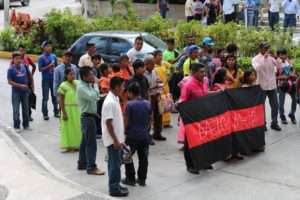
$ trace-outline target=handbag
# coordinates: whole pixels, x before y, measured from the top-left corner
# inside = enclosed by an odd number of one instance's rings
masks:
[[[172,112],[174,110],[175,106],[174,102],[172,98],[172,96],[169,92],[168,94],[162,95],[161,98],[163,109],[163,113],[170,112]]]

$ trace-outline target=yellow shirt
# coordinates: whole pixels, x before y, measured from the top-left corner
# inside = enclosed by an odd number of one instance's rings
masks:
[[[244,73],[242,69],[238,69],[237,72],[237,73],[236,77],[233,77],[233,72],[230,72],[227,68],[227,75],[231,80],[228,81],[228,84],[229,88],[236,88],[241,87],[241,78],[242,78]]]
[[[196,63],[198,63],[198,59],[194,59],[192,60],[191,58],[187,58],[184,63],[183,68],[184,76],[189,76],[190,74],[190,65]]]
[[[155,66],[155,70],[159,78],[162,82],[164,86],[163,91],[165,94],[168,93],[169,93],[169,88],[168,84],[169,76],[169,71],[171,67],[171,64],[167,62],[162,62],[161,66],[156,64]]]

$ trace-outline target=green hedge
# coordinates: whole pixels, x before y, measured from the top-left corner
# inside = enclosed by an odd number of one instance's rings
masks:
[[[185,47],[185,35],[192,34],[196,36],[197,43],[200,44],[203,37],[210,36],[215,40],[216,48],[223,48],[228,44],[233,42],[237,44],[239,48],[242,57],[252,57],[257,51],[258,44],[262,41],[267,41],[272,45],[273,51],[280,47],[286,47],[289,51],[290,56],[294,58],[300,57],[300,47],[292,47],[292,39],[289,33],[281,31],[273,32],[266,28],[256,29],[246,29],[244,26],[233,23],[225,24],[218,22],[217,24],[206,27],[195,21],[188,23],[184,21],[175,22],[171,20],[163,20],[158,13],[145,19],[141,19],[134,16],[126,17],[120,16],[100,17],[87,20],[81,16],[72,15],[71,11],[67,9],[63,11],[53,10],[47,14],[42,22],[36,24],[32,27],[32,31],[27,36],[20,36],[15,33],[14,29],[10,28],[5,30],[0,33],[0,45],[1,49],[10,51],[15,50],[18,45],[22,44],[26,46],[29,53],[40,53],[40,45],[44,39],[51,40],[54,44],[56,52],[59,55],[73,43],[77,39],[85,33],[96,31],[113,30],[123,30],[147,32],[151,33],[159,37],[164,40],[171,37],[175,37],[179,48]]]

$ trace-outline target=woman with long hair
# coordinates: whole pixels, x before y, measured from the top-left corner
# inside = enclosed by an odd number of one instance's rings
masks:
[[[226,56],[225,63],[225,67],[227,71],[227,84],[229,88],[236,88],[241,86],[241,81],[243,77],[243,70],[238,67],[237,60],[236,56],[230,54]]]

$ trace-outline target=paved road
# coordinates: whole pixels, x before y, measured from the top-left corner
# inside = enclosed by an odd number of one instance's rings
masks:
[[[18,2],[12,3],[11,9],[16,9],[17,12],[23,12],[30,13],[32,17],[36,18],[40,18],[50,11],[50,10],[54,8],[57,9],[63,9],[68,7],[69,8],[76,13],[80,12],[80,3],[76,2],[74,1],[76,0],[31,0],[30,6],[26,7],[21,7],[19,3]],[[0,29],[3,28],[4,24],[4,15],[3,10],[0,10]]]
[[[263,200],[267,199],[274,200],[295,200],[300,199],[300,176],[299,165],[300,141],[299,126],[287,125],[282,132],[278,132],[268,131],[266,135],[267,147],[266,152],[255,156],[247,157],[244,161],[228,164],[221,162],[215,164],[215,169],[211,171],[203,171],[197,176],[191,175],[186,172],[182,153],[178,151],[179,146],[176,142],[176,128],[165,130],[163,134],[168,137],[168,141],[159,143],[150,149],[149,173],[146,188],[137,187],[130,187],[130,199],[162,200],[169,199],[177,199],[196,200],[204,198],[210,200],[218,199],[231,200]],[[40,74],[36,74],[35,79],[38,101],[38,109],[33,115],[35,120],[32,124],[33,131],[21,133],[21,135],[48,163],[51,166],[62,174],[68,179],[94,191],[99,192],[107,193],[107,176],[99,177],[89,176],[84,173],[76,170],[77,154],[62,154],[58,148],[59,136],[58,120],[51,117],[50,121],[46,122],[42,120],[42,116],[40,112],[41,104]],[[1,122],[11,127],[12,121],[12,114],[10,100],[10,89],[6,82],[6,72],[8,60],[0,60],[0,97],[1,107],[0,118]],[[102,144],[102,141],[98,141],[99,150],[97,159],[99,167],[106,170],[106,163],[104,162],[105,150]],[[174,114],[173,119],[173,126],[176,127],[176,117]],[[297,113],[297,119],[299,119],[299,113]]]

